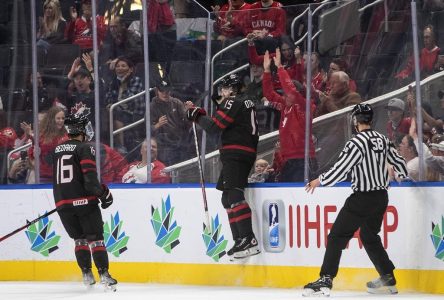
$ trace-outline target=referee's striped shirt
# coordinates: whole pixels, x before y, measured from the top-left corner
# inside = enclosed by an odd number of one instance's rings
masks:
[[[351,172],[352,189],[355,191],[364,192],[376,190],[387,189],[389,184],[387,162],[392,165],[400,178],[407,178],[407,170],[405,160],[397,152],[392,142],[385,136],[373,130],[369,129],[360,132],[350,140],[346,144],[339,156],[338,160],[332,168],[319,176],[320,183],[325,186],[332,186],[337,183],[346,179],[348,172]]]

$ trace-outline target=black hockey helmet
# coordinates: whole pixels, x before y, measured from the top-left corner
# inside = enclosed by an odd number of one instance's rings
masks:
[[[71,114],[66,117],[64,122],[65,128],[68,134],[69,135],[76,136],[82,134],[86,135],[85,136],[85,140],[90,142],[94,135],[94,132],[91,123],[87,117],[85,115],[81,114]]]
[[[368,104],[356,104],[352,111],[352,121],[354,126],[357,126],[357,123],[360,123],[371,124],[371,123],[373,119],[373,111],[372,107]]]
[[[237,74],[233,73],[235,74],[230,74],[230,75],[226,77],[221,80],[221,87],[232,87],[234,92],[237,93],[239,92],[242,86],[242,82],[240,78]]]

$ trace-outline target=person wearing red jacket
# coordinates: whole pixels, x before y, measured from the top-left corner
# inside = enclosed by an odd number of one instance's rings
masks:
[[[79,45],[82,51],[87,51],[93,49],[93,41],[92,16],[92,11],[91,0],[82,0],[82,13],[81,17],[73,6],[70,9],[71,20],[68,24],[65,30],[65,38],[71,43]],[[100,47],[104,39],[107,29],[105,22],[105,18],[102,16],[96,15],[98,43]]]
[[[277,38],[286,33],[286,13],[282,8],[282,4],[279,2],[271,0],[261,0],[252,4],[249,11],[244,28],[244,34],[245,36],[250,33],[254,33],[258,38],[270,37]]]
[[[214,25],[214,31],[219,34],[218,39],[223,41],[227,38],[233,38],[238,37],[243,35],[243,24],[248,12],[245,11],[251,8],[251,4],[246,3],[244,0],[228,0],[228,2],[221,7],[217,5],[213,7],[213,11],[216,16],[216,19]]]
[[[107,184],[110,183],[120,183],[122,177],[128,169],[128,163],[126,159],[117,151],[105,144],[101,143],[100,145],[101,163],[101,178],[103,182]]]
[[[148,29],[149,33],[161,32],[169,30],[175,24],[175,20],[170,7],[168,0],[147,0],[148,10]]]
[[[421,51],[420,56],[420,62],[419,62],[421,74],[421,78],[423,78],[434,73],[437,66],[439,53],[440,53],[440,48],[436,45],[436,41],[434,29],[432,25],[428,25],[424,28],[423,35],[423,39],[424,47]],[[402,71],[395,75],[401,85],[407,80],[410,80],[414,70],[414,60],[412,55],[408,60],[406,65]]]
[[[147,183],[147,141],[145,140],[142,144],[140,151],[142,160],[131,164],[128,171],[123,175],[122,180],[123,183]],[[153,137],[151,140],[151,183],[171,183],[171,179],[169,175],[164,172],[165,165],[157,159],[158,147],[157,142]]]
[[[293,82],[284,68],[281,63],[281,54],[279,49],[276,49],[276,55],[273,59],[275,64],[278,69],[278,74],[284,93],[281,95],[274,91],[270,72],[271,60],[268,51],[264,55],[264,67],[263,88],[264,96],[271,102],[280,103],[281,117],[279,129],[280,151],[284,164],[281,173],[280,181],[287,182],[304,181],[304,166],[306,107],[306,100],[297,90]],[[315,158],[315,153],[313,140],[310,135],[309,155],[310,159],[310,172],[309,177],[314,178],[317,174],[317,162]],[[311,104],[310,127],[311,132],[312,117],[315,109],[315,105]]]

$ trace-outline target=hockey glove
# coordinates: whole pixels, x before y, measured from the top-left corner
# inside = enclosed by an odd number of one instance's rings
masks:
[[[206,115],[206,111],[202,108],[198,107],[193,107],[189,109],[188,108],[186,115],[188,120],[195,122],[201,116]]]
[[[105,209],[109,207],[113,202],[113,197],[108,187],[104,184],[102,184],[102,187],[104,191],[101,196],[98,197],[98,198],[101,203],[102,210],[103,209]]]

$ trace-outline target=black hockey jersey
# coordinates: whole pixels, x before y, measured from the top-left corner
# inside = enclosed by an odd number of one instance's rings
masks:
[[[93,204],[97,205],[98,201],[97,197],[103,193],[102,187],[98,180],[95,157],[95,150],[92,145],[76,140],[72,139],[59,144],[54,150],[53,173],[53,191],[56,207],[60,209],[67,207],[79,207]]]
[[[221,141],[222,145],[221,150],[220,148],[221,153],[225,151],[231,151],[256,154],[259,136],[258,131],[258,127],[254,102],[241,96],[224,99],[219,105],[213,117],[203,116],[198,119],[198,124],[207,131],[210,132],[222,131]]]

